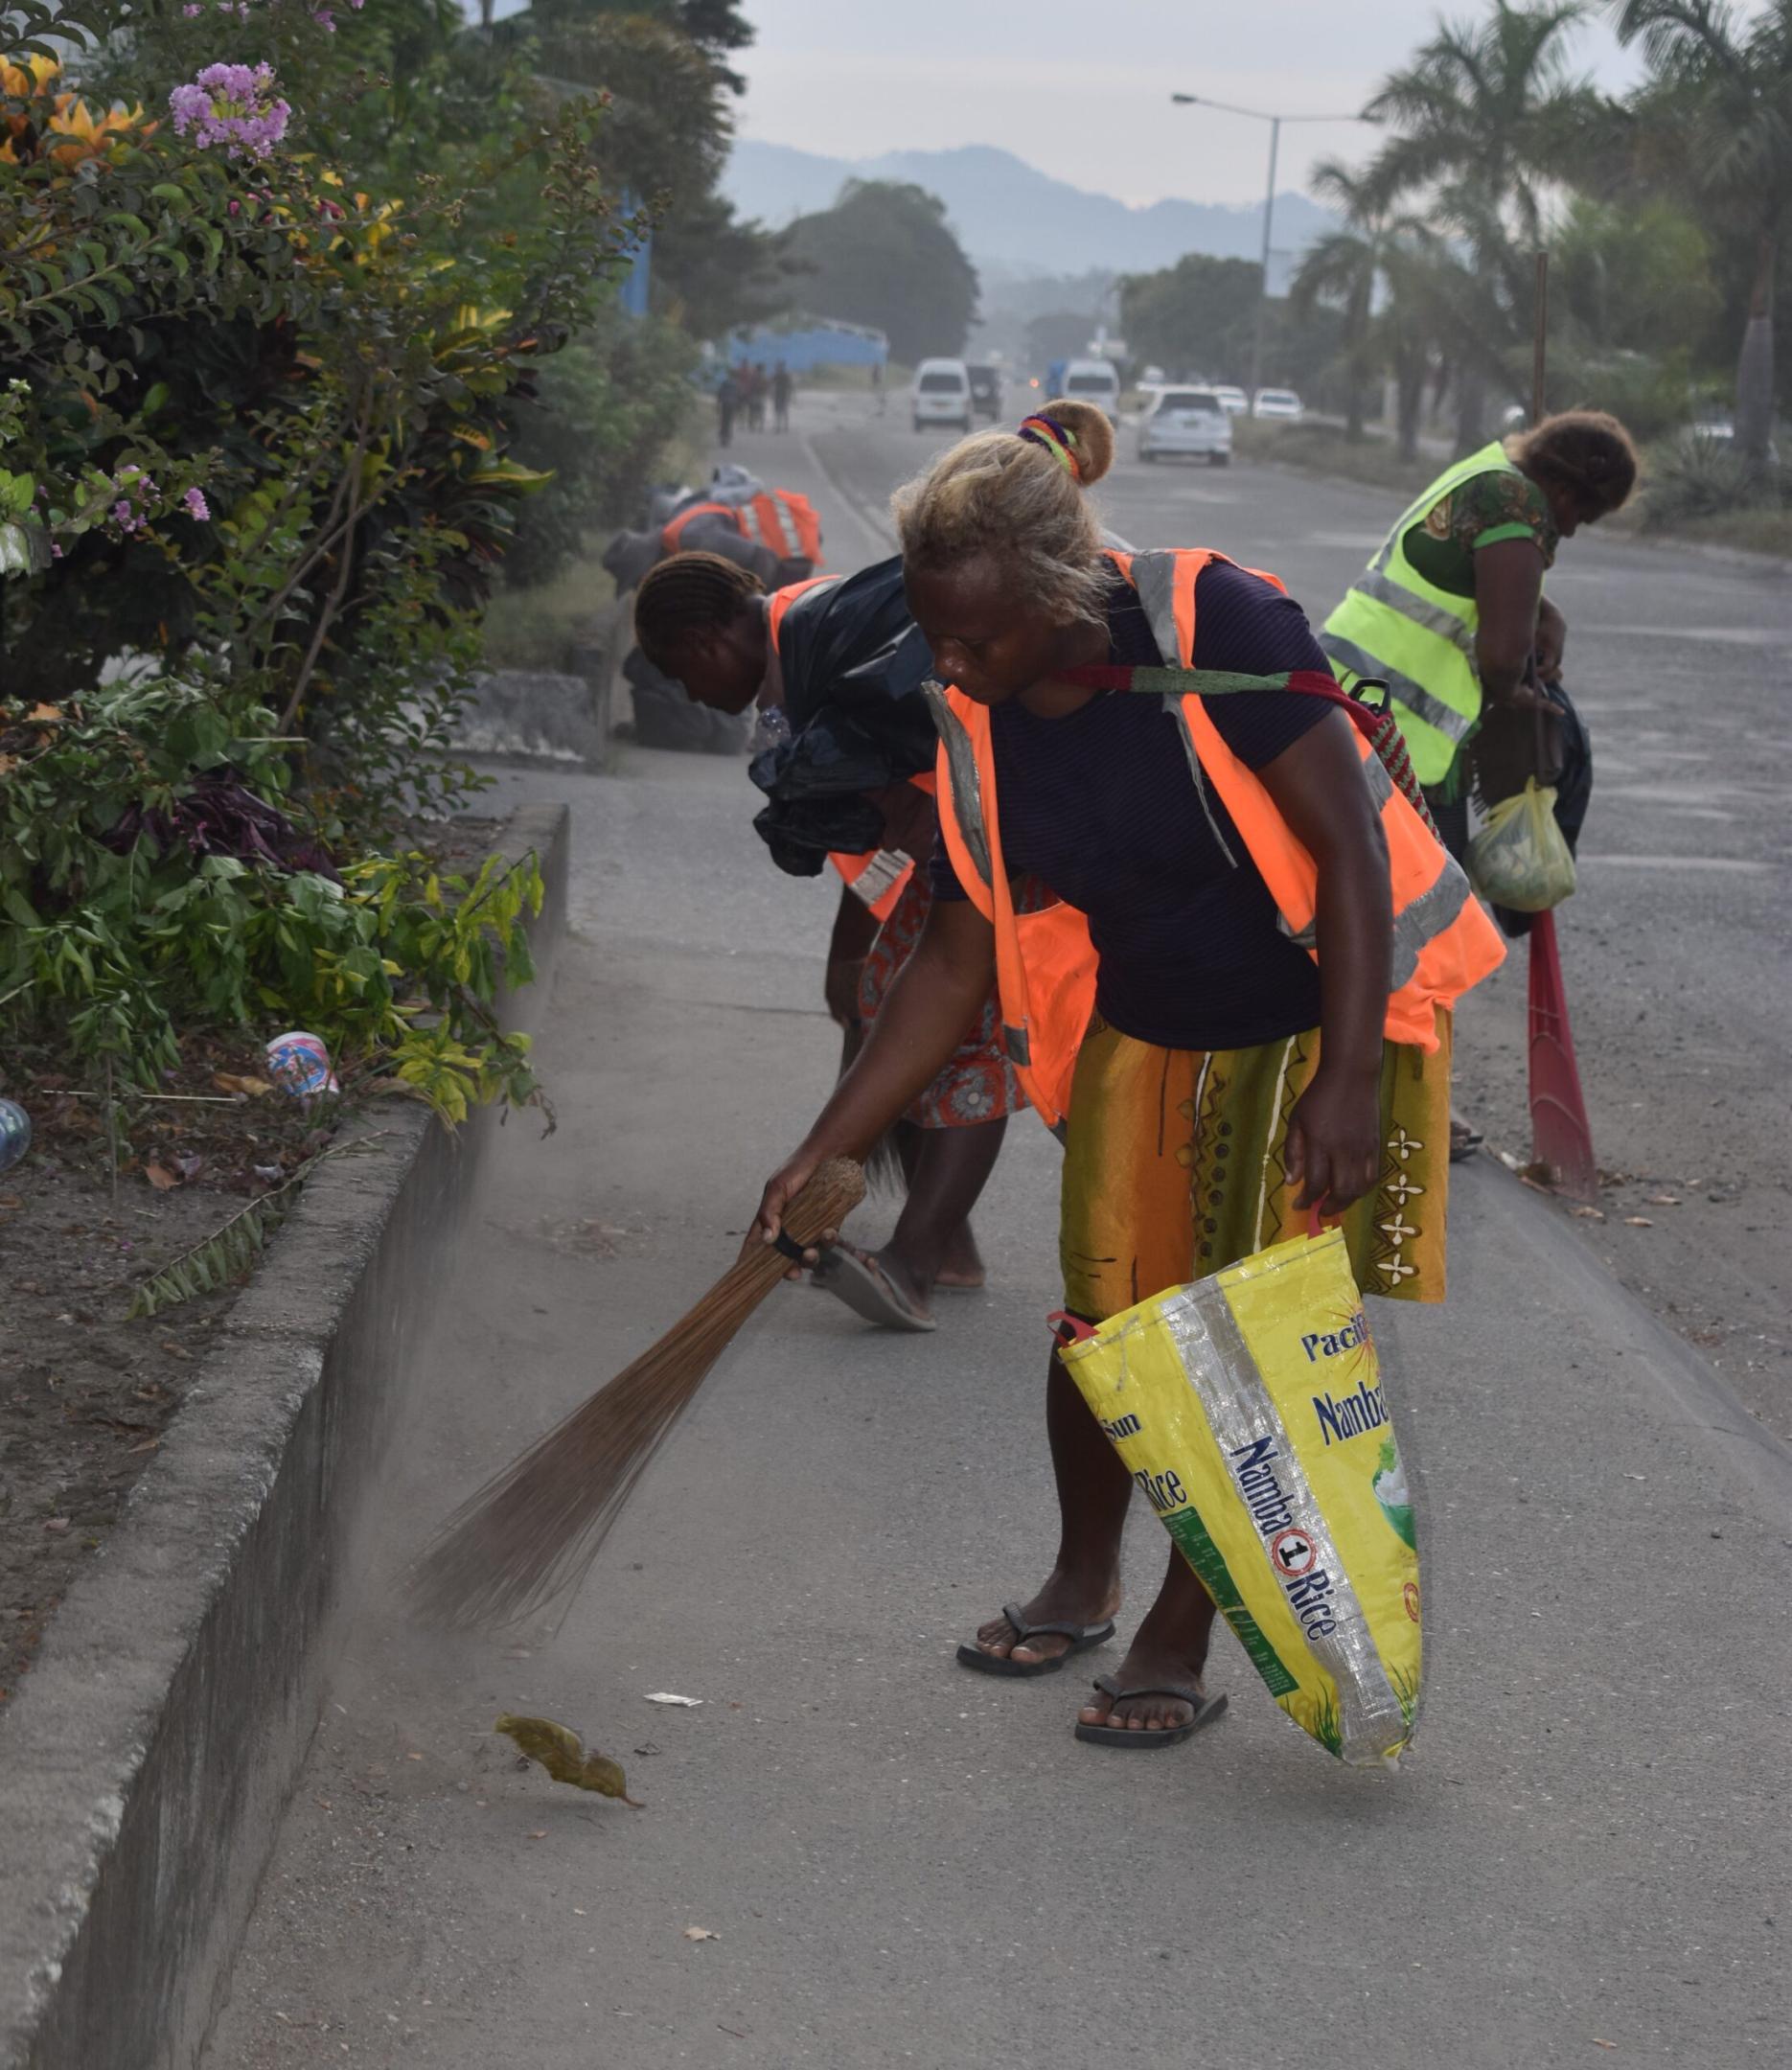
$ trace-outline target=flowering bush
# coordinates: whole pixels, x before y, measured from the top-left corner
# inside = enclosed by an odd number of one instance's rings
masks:
[[[175,133],[185,136],[190,132],[197,148],[222,144],[229,157],[264,157],[285,136],[291,110],[287,100],[274,98],[274,72],[264,61],[253,68],[240,64],[215,63],[203,69],[194,82],[175,88],[169,98]],[[319,13],[312,18],[330,30],[334,27],[327,15]]]
[[[264,1018],[313,1027],[369,1071],[389,1068],[454,1113],[469,1098],[529,1091],[521,1052],[481,1018],[480,958],[441,916],[452,903],[417,865],[382,853],[400,815],[455,800],[470,787],[445,742],[476,646],[487,581],[540,474],[511,458],[508,400],[609,297],[622,232],[595,170],[599,102],[549,103],[518,60],[497,69],[465,43],[453,0],[412,0],[339,15],[303,0],[177,9],[161,0],[0,0],[0,1048],[152,1073],[186,1028]],[[250,18],[260,48],[246,63],[226,46]],[[425,1042],[407,1000],[436,1015]]]

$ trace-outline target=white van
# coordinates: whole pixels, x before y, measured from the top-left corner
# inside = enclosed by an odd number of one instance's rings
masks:
[[[1120,385],[1117,371],[1110,360],[1092,358],[1069,360],[1066,367],[1062,393],[1068,399],[1094,402],[1104,410],[1112,422],[1117,426],[1120,410]]]
[[[922,360],[917,367],[911,388],[911,409],[913,427],[916,432],[930,425],[949,425],[968,433],[972,426],[974,405],[968,369],[962,358],[932,357]]]

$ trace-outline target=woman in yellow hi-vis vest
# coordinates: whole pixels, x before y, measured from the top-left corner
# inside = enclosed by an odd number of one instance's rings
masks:
[[[1367,677],[1387,680],[1415,772],[1444,841],[1460,860],[1470,828],[1463,754],[1488,706],[1544,703],[1541,686],[1560,675],[1566,622],[1541,589],[1561,540],[1621,506],[1633,489],[1638,459],[1625,427],[1603,412],[1576,411],[1557,415],[1505,443],[1493,443],[1447,469],[1399,518],[1370,563],[1325,622],[1319,642],[1346,688]],[[1481,1133],[1459,1118],[1451,1124],[1455,1155],[1469,1156],[1482,1142]]]
[[[1560,540],[1622,506],[1636,482],[1636,452],[1622,425],[1601,412],[1576,411],[1557,415],[1505,443],[1493,443],[1446,470],[1399,518],[1371,562],[1326,621],[1319,639],[1342,683],[1371,676],[1388,681],[1413,766],[1445,840],[1459,856],[1467,837],[1460,758],[1487,704],[1536,702],[1534,683],[1558,674],[1566,630],[1561,614],[1541,591]]]
[[[1065,1138],[1060,1243],[1067,1310],[1092,1322],[1306,1228],[1312,1210],[1340,1218],[1361,1285],[1390,1296],[1436,1300],[1442,1293],[1450,1007],[1503,954],[1459,871],[1346,715],[1304,616],[1275,580],[1206,552],[1110,553],[1083,490],[1111,464],[1114,432],[1099,408],[1059,400],[1020,428],[963,440],[897,499],[908,603],[932,650],[942,846],[930,863],[936,897],[926,929],[861,1055],[796,1152],[766,1186],[750,1242],[774,1238],[788,1199],[825,1156],[862,1153],[946,1056],[995,976],[1007,1052],[1033,1105]],[[1041,1587],[985,1622],[958,1658],[979,1673],[1033,1677],[1113,1636],[1129,1477],[1055,1357],[1047,1381],[1046,1424],[1062,1515],[1056,1554]],[[1163,1585],[1114,1676],[1101,1676],[1075,1731],[1097,1743],[1141,1749],[1183,1739],[1224,1707],[1202,1684],[1213,1605],[1175,1551]]]

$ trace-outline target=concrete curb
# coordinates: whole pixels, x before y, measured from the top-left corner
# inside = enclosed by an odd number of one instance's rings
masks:
[[[349,1132],[377,1142],[323,1166],[304,1190],[112,1534],[56,1613],[41,1656],[0,1729],[0,2070],[170,2070],[195,2061],[318,1710],[336,1612],[355,1571],[358,1518],[379,1483],[382,1451],[418,1334],[497,1116],[485,1112],[452,1137],[419,1108],[402,1104]],[[566,912],[568,812],[560,805],[522,807],[505,835],[506,853],[538,852],[547,890],[532,933],[538,986],[504,1002],[508,1026],[545,993]]]
[[[615,763],[614,730],[622,664],[630,646],[630,610],[620,600],[599,612],[568,645],[565,671],[496,670],[477,677],[456,725],[455,745],[464,752],[506,764],[544,764],[606,774]]]

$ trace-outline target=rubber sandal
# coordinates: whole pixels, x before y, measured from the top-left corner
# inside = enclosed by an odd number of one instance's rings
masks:
[[[815,1286],[834,1296],[866,1321],[886,1327],[919,1333],[936,1330],[936,1320],[908,1308],[885,1274],[872,1259],[844,1245],[837,1245],[826,1254],[813,1273]]]
[[[1112,1676],[1097,1676],[1093,1686],[1115,1702],[1142,1696],[1162,1695],[1190,1704],[1193,1717],[1180,1726],[1145,1730],[1077,1722],[1073,1736],[1088,1743],[1125,1749],[1149,1750],[1176,1745],[1206,1725],[1212,1723],[1226,1711],[1228,1699],[1224,1694],[1208,1696],[1192,1685],[1159,1684],[1121,1689]]]
[[[957,1662],[976,1672],[1013,1678],[1034,1678],[1057,1672],[1072,1655],[1103,1644],[1114,1636],[1115,1627],[1113,1619],[1091,1626],[1067,1622],[1025,1622],[1016,1606],[1004,1604],[1001,1613],[1016,1633],[1015,1644],[1023,1644],[1038,1636],[1052,1635],[1068,1637],[1071,1643],[1063,1653],[1039,1661],[1023,1663],[986,1652],[970,1643],[961,1643],[957,1650]]]
[[[1449,1162],[1455,1163],[1465,1162],[1475,1156],[1484,1144],[1484,1133],[1468,1123],[1453,1119],[1451,1123]]]

